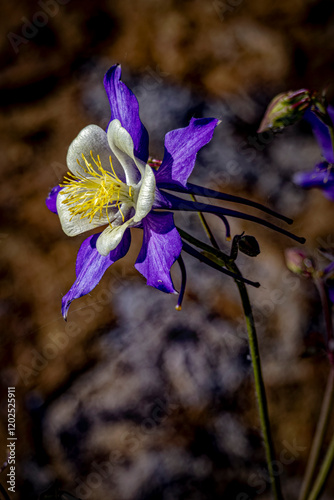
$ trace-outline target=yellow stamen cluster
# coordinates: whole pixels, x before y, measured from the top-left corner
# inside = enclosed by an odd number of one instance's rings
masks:
[[[109,208],[117,208],[121,214],[124,223],[124,216],[121,210],[121,204],[124,202],[133,202],[133,197],[132,188],[119,179],[113,167],[111,157],[109,157],[111,171],[105,170],[102,166],[99,154],[96,160],[93,156],[92,151],[89,152],[93,163],[90,163],[82,153],[83,165],[77,160],[78,163],[86,175],[78,173],[76,175],[69,173],[65,177],[63,183],[59,185],[64,187],[63,193],[67,195],[63,202],[67,205],[72,217],[80,214],[80,219],[88,217],[90,223],[98,213],[100,218],[105,214],[111,227],[108,211]]]

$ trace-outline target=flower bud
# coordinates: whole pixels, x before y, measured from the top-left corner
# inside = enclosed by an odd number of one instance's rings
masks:
[[[302,89],[297,91],[291,91],[277,95],[270,103],[261,122],[258,132],[259,133],[272,129],[281,129],[296,122],[303,117],[305,111],[312,103],[313,93],[306,89]]]
[[[297,248],[289,248],[285,250],[285,256],[286,264],[289,270],[296,274],[300,275],[307,278],[312,278],[315,271],[315,266],[313,260],[303,251]]]
[[[252,257],[256,257],[260,252],[260,248],[258,243],[255,237],[253,236],[248,235],[244,235],[239,239],[238,244],[239,251],[247,255]]]

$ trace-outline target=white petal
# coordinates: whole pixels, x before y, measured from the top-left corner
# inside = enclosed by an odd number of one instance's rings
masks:
[[[109,145],[116,157],[117,157],[123,168],[126,176],[126,183],[129,185],[135,185],[139,182],[140,178],[144,173],[145,163],[134,156],[134,147],[132,138],[125,128],[122,127],[119,120],[116,119],[110,122],[107,133]]]
[[[133,222],[133,217],[120,226],[112,228],[109,226],[104,230],[97,240],[96,247],[99,253],[104,256],[109,255],[110,251],[115,249],[121,241],[123,237],[125,231]]]
[[[136,212],[134,218],[134,222],[138,222],[142,219],[151,211],[155,196],[156,182],[154,173],[152,169],[149,165],[146,165],[144,174],[140,188],[136,204]]]
[[[83,167],[85,164],[82,157],[82,153],[88,162],[92,164],[93,168],[97,171],[99,171],[92,159],[90,152],[92,151],[93,156],[97,161],[97,155],[100,156],[102,167],[106,170],[111,171],[109,158],[111,155],[114,170],[121,180],[124,180],[124,173],[122,168],[112,152],[109,146],[107,135],[103,129],[96,125],[89,125],[83,129],[73,141],[69,147],[67,158],[67,164],[70,171],[75,175],[79,174],[85,176],[86,175],[82,168],[78,165],[77,159]]]
[[[57,199],[57,210],[61,224],[63,230],[67,236],[75,236],[103,225],[108,224],[109,220],[113,221],[118,211],[117,209],[108,209],[108,218],[105,214],[101,217],[97,214],[90,223],[89,216],[81,219],[81,215],[77,215],[73,216],[70,212],[68,204],[62,203],[68,195],[64,194],[64,190],[59,192]]]
[[[131,218],[134,214],[135,210],[132,202],[130,203],[125,202],[121,204],[120,209],[114,217],[112,221],[109,222],[112,222],[113,227],[117,226],[121,226],[124,222],[125,221]]]

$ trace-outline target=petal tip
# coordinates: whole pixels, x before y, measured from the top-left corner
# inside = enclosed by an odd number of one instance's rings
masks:
[[[64,321],[67,322],[68,312],[70,305],[72,301],[69,301],[65,299],[65,296],[62,300],[62,305],[61,310]]]

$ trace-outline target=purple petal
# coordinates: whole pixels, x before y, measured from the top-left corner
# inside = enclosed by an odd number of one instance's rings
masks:
[[[310,123],[311,127],[321,149],[323,157],[330,163],[334,163],[334,158],[333,147],[328,127],[309,109],[304,113],[304,118]],[[329,106],[328,112],[333,122],[334,114],[334,109]]]
[[[159,169],[156,174],[157,183],[173,183],[186,187],[187,181],[194,167],[196,156],[198,151],[211,140],[215,128],[220,121],[213,118],[204,118],[198,119],[192,118],[189,125],[186,127],[168,132],[165,137],[165,152],[163,161]]]
[[[334,124],[334,107],[332,106],[328,106],[327,109],[327,111],[330,117],[333,124]]]
[[[130,134],[134,144],[134,150],[135,156],[145,162],[148,160],[148,142],[149,142],[147,130],[141,122],[139,115],[139,105],[135,96],[132,92],[124,83],[120,81],[121,75],[121,65],[114,65],[109,69],[104,78],[104,85],[110,103],[111,113],[110,121],[118,119],[122,125]]]
[[[331,274],[334,274],[334,261],[330,263],[323,271],[324,275],[328,275],[327,276]],[[334,282],[332,284],[334,287]]]
[[[334,186],[331,187],[326,189],[323,189],[323,193],[326,198],[333,202],[334,202]]]
[[[111,251],[109,255],[105,256],[100,255],[96,248],[96,241],[101,233],[95,234],[87,238],[82,244],[77,255],[76,268],[76,273],[77,277],[69,292],[62,298],[62,312],[64,319],[66,319],[69,307],[72,301],[89,293],[98,284],[108,267],[121,258],[128,252],[131,240],[130,232],[128,229],[124,234],[123,238],[115,250]]]
[[[143,242],[142,247],[135,265],[136,269],[147,279],[147,284],[167,293],[173,293],[175,291],[170,274],[170,269],[180,254],[182,249],[182,243],[181,238],[174,224],[173,215],[170,213],[158,213],[152,212],[142,220],[142,225],[144,232]]]
[[[312,188],[317,188],[321,189],[326,197],[332,201],[334,201],[334,174],[329,166],[326,162],[324,162],[317,165],[312,172],[303,172],[295,174],[293,178],[294,182],[298,185],[302,187],[307,189]]]
[[[164,193],[157,188],[156,188],[155,192],[155,196],[153,205],[153,209],[157,209],[162,208],[166,209],[167,207],[168,209],[172,208],[172,205],[168,199],[166,198],[165,193]]]
[[[57,214],[57,197],[60,190],[63,189],[61,186],[57,185],[51,190],[46,199],[46,205],[48,209],[52,212]]]

